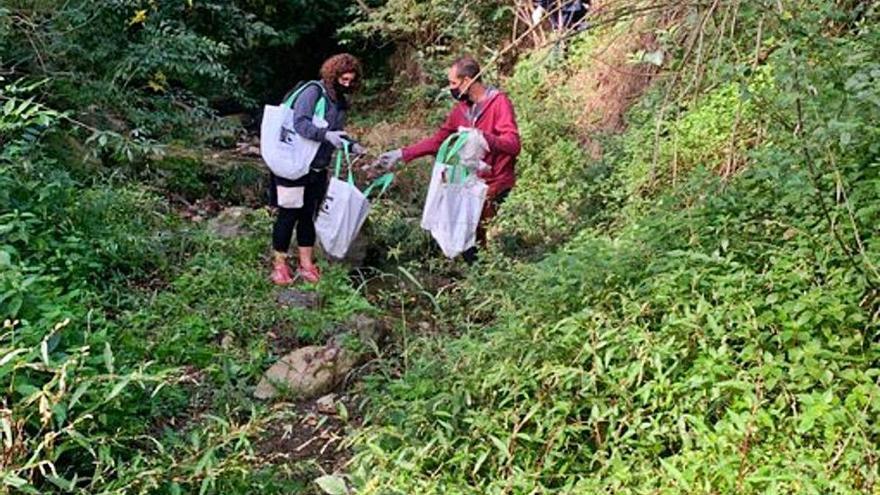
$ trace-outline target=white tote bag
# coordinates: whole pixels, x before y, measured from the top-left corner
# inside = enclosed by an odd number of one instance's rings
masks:
[[[330,181],[327,193],[319,211],[315,224],[317,236],[325,252],[333,258],[340,259],[344,258],[353,242],[356,238],[368,215],[370,208],[369,196],[372,191],[380,187],[383,193],[389,187],[393,178],[393,174],[386,174],[379,178],[362,193],[356,186],[352,172],[347,142],[342,151],[337,154],[335,172]],[[344,181],[340,179],[343,156],[348,164],[348,178]]]
[[[445,255],[449,258],[454,258],[476,244],[476,232],[481,216],[488,188],[484,181],[459,163],[458,153],[468,139],[467,133],[456,133],[449,137],[443,144],[438,152],[433,171],[421,223],[424,229],[429,230]]]
[[[450,166],[448,163],[452,158],[453,162],[457,153],[463,147],[467,140],[466,136],[462,133],[455,133],[448,137],[441,145],[436,156],[431,178],[428,189],[422,216],[421,227],[426,230],[431,231],[433,226],[439,218],[437,214],[438,203],[441,199],[441,193],[445,179],[444,178],[446,171]]]
[[[304,138],[296,133],[294,129],[294,114],[292,107],[295,100],[305,88],[315,83],[307,83],[297,90],[280,105],[266,105],[264,109],[263,118],[261,123],[260,150],[263,159],[274,175],[287,179],[295,180],[306,175],[321,143]],[[318,85],[321,89],[322,95],[317,102],[312,120],[313,125],[319,128],[328,128],[328,122],[324,119],[326,107],[326,98],[323,94],[323,87]]]

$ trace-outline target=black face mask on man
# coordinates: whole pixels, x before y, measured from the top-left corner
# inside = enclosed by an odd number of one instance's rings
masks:
[[[344,94],[349,94],[352,90],[351,86],[346,86],[338,82],[337,82],[335,83],[334,84],[334,90],[339,94],[346,95]]]
[[[450,88],[450,96],[457,101],[471,103],[470,97],[467,92],[462,92],[461,88]]]

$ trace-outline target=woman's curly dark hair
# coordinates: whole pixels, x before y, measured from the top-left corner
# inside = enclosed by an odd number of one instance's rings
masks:
[[[320,74],[322,81],[327,89],[332,91],[334,84],[343,74],[350,73],[355,73],[355,78],[352,84],[352,89],[356,90],[359,86],[362,74],[361,62],[353,55],[346,53],[342,53],[333,56],[324,61],[320,70]]]

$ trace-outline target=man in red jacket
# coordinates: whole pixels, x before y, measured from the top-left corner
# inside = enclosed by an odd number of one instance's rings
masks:
[[[480,244],[485,244],[485,223],[495,215],[498,208],[516,183],[515,163],[521,149],[519,134],[512,103],[506,94],[493,87],[483,84],[480,78],[481,70],[477,61],[467,55],[455,61],[448,71],[449,89],[452,97],[459,102],[452,110],[438,131],[432,136],[410,146],[384,153],[379,158],[379,163],[389,169],[401,160],[405,163],[425,156],[436,154],[444,140],[462,127],[473,128],[480,130],[489,146],[489,150],[483,160],[490,167],[477,173],[488,185],[487,197],[477,234]],[[465,260],[471,263],[476,260],[476,247],[463,254]]]

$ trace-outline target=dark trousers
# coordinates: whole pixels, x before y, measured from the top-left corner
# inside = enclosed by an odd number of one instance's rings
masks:
[[[298,247],[313,247],[316,241],[315,220],[319,207],[325,196],[329,182],[326,170],[312,171],[306,176],[293,181],[273,176],[270,194],[270,201],[274,206],[278,206],[276,219],[273,229],[273,247],[275,251],[287,252],[290,246],[294,229],[296,230],[297,242]],[[277,205],[277,186],[288,187],[304,187],[302,208],[285,208]]]

